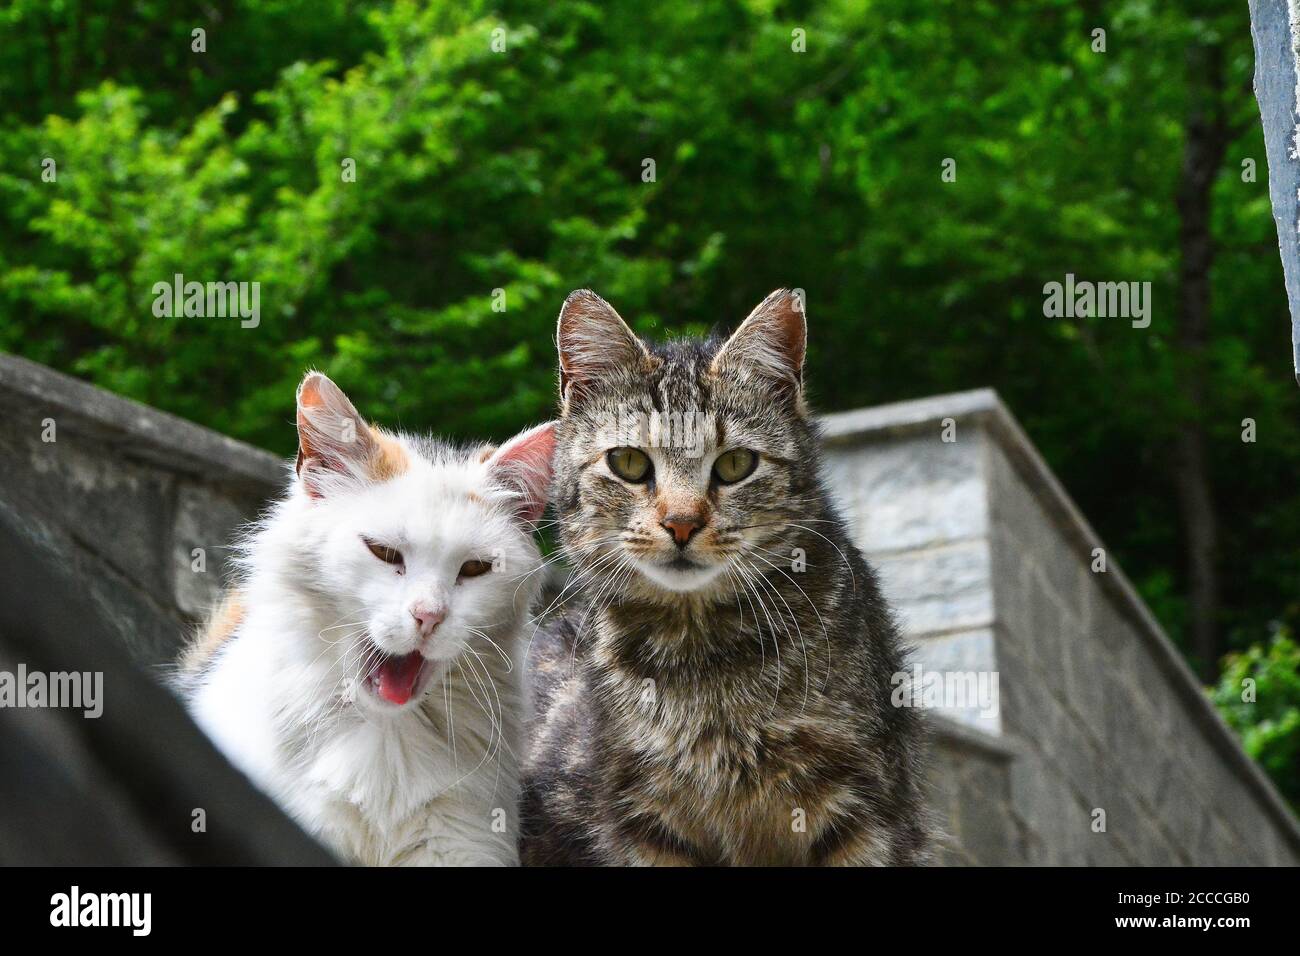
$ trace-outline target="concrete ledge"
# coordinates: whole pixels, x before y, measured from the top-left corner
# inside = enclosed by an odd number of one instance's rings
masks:
[[[824,441],[829,445],[851,443],[866,436],[899,435],[935,427],[945,418],[960,420],[989,415],[1003,406],[995,390],[984,388],[823,415],[819,420]]]
[[[271,454],[178,417],[125,398],[14,355],[0,354],[0,392],[7,406],[17,400],[44,409],[64,428],[116,444],[126,456],[217,483],[232,484],[259,495],[283,481],[283,462]]]
[[[945,418],[957,422],[958,434],[968,434],[971,425],[992,437],[1082,565],[1091,563],[1093,549],[1104,545],[996,393],[988,388],[823,416],[821,421],[828,450],[881,442],[903,436],[927,433],[938,437]],[[1199,682],[1107,549],[1107,572],[1091,577],[1105,591],[1115,609],[1134,626],[1173,691],[1223,759],[1261,801],[1296,853],[1300,853],[1300,824],[1269,779],[1245,751],[1209,701]]]
[[[928,732],[954,749],[961,749],[998,763],[1009,763],[1022,753],[1023,746],[1008,735],[994,735],[960,722],[932,712],[926,714],[925,721]]]
[[[63,566],[76,569],[99,613],[141,665],[156,665],[172,660],[190,625],[216,603],[231,566],[231,540],[236,528],[253,517],[285,479],[285,463],[264,451],[14,356],[0,354],[0,518]],[[60,595],[32,595],[32,601],[60,600]],[[45,435],[45,419],[54,422],[54,435]]]

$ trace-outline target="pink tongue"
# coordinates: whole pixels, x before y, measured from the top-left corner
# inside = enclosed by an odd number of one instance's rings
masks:
[[[418,651],[402,656],[387,656],[378,667],[379,693],[382,698],[391,703],[401,705],[410,700],[424,662],[422,655]]]

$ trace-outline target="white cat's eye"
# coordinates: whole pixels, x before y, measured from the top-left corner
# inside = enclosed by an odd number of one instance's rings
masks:
[[[651,462],[648,456],[639,449],[628,447],[621,447],[610,450],[607,454],[607,462],[612,472],[621,479],[633,483],[639,483],[647,480],[651,471]]]
[[[465,562],[460,569],[458,578],[468,578],[477,577],[487,573],[492,570],[492,563],[479,560],[471,560]]]
[[[714,475],[720,483],[729,484],[738,482],[749,476],[756,469],[758,462],[758,454],[748,449],[739,448],[726,451],[716,459],[713,468]]]
[[[393,565],[400,569],[404,566],[404,558],[400,551],[363,538],[366,547],[376,558],[388,564]]]

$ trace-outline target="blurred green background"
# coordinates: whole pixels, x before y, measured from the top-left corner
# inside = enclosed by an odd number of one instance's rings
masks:
[[[650,3],[274,0],[199,3],[19,0],[0,8],[0,347],[284,454],[292,448],[290,397],[305,366],[327,370],[376,421],[461,436],[498,437],[553,414],[553,318],[569,289],[592,286],[648,336],[732,326],[774,286],[805,288],[810,318],[809,382],[816,407],[836,410],[986,385],[997,388],[1205,682],[1212,682],[1231,651],[1218,697],[1230,707],[1244,667],[1294,673],[1300,549],[1300,413],[1257,108],[1247,8],[1244,0],[1011,0]],[[245,330],[235,318],[155,318],[152,286],[178,272],[188,279],[261,282],[261,325]],[[1152,323],[1044,317],[1043,286],[1069,273],[1085,280],[1153,283]],[[1232,720],[1269,722],[1251,748],[1261,760],[1293,764],[1300,735],[1300,690],[1280,677],[1292,696],[1280,712]],[[57,181],[42,181],[44,159],[56,160]],[[1242,442],[1244,418],[1255,420],[1256,442]]]

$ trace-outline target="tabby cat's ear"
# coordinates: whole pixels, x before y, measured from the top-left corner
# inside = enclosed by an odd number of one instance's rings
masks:
[[[369,477],[374,462],[382,457],[375,436],[342,390],[325,375],[313,371],[307,373],[298,389],[296,418],[299,442],[296,471],[309,495],[320,498],[332,478]]]
[[[555,447],[555,422],[548,422],[519,434],[491,453],[486,460],[490,477],[516,495],[516,515],[527,524],[537,524],[547,504],[552,473],[552,459]]]
[[[757,306],[717,353],[711,366],[714,373],[747,371],[769,379],[798,393],[801,389],[806,346],[806,327],[803,296],[800,292],[780,288],[773,292]]]
[[[621,368],[647,365],[650,357],[645,347],[613,308],[599,296],[588,290],[576,290],[568,296],[559,315],[557,334],[560,370],[559,378],[561,403],[566,406],[604,376]]]

